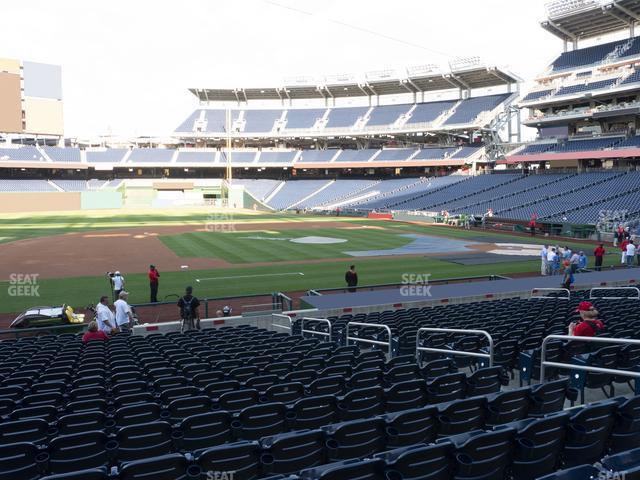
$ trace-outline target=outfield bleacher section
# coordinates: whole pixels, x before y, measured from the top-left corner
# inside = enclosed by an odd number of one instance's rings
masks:
[[[281,210],[297,206],[301,202],[307,197],[311,195],[316,194],[318,190],[330,184],[331,180],[298,180],[294,181],[287,181],[268,202],[268,205],[277,210]]]
[[[86,158],[88,163],[121,163],[128,150],[126,149],[106,149],[102,150],[86,150]]]
[[[263,135],[284,135],[312,131],[316,134],[334,134],[339,131],[349,131],[353,133],[387,129],[392,130],[430,128],[440,125],[447,127],[463,125],[473,125],[482,120],[482,114],[494,110],[514,95],[506,93],[471,97],[463,100],[456,99],[435,101],[411,104],[392,104],[388,105],[317,108],[267,109],[237,109],[231,111],[231,129],[232,134]],[[226,111],[221,109],[199,109],[194,112],[177,127],[176,134],[222,134],[227,132],[226,120]]]
[[[154,163],[158,164],[163,163],[169,163],[174,155],[175,150],[155,148],[142,148],[138,149],[133,149],[126,163]]]
[[[5,192],[54,192],[59,191],[45,180],[0,180],[0,191]]]
[[[46,146],[41,148],[47,156],[54,162],[70,162],[81,163],[81,154],[79,148],[68,147],[64,148],[56,147],[50,147]]]
[[[0,161],[5,160],[14,161],[37,162],[41,162],[46,161],[45,157],[42,154],[36,147],[30,146],[21,146],[23,147],[11,148],[0,148]]]
[[[266,179],[234,179],[232,182],[233,185],[242,185],[249,194],[259,201],[263,201],[276,187],[282,183],[281,181]]]

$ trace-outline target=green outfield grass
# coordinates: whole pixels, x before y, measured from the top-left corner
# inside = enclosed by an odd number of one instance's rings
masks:
[[[269,293],[275,291],[294,291],[340,287],[344,287],[344,273],[351,262],[339,261],[329,261],[315,264],[277,264],[260,267],[243,267],[183,272],[162,272],[159,299],[171,294],[181,294],[186,285],[193,285],[197,296],[212,298],[226,296]],[[465,266],[442,261],[432,258],[410,257],[392,257],[380,259],[356,259],[361,284],[401,283],[403,273],[430,274],[432,279],[494,274],[508,274],[539,269],[539,261],[517,261],[495,265]],[[90,303],[95,303],[101,294],[109,294],[109,288],[105,276],[39,280],[39,297],[4,297],[0,302],[0,313],[21,311],[30,306],[66,303],[76,306],[85,306]],[[126,276],[127,290],[131,292],[130,303],[143,303],[148,301],[148,280],[145,274],[130,274]],[[266,277],[257,275],[279,274],[289,272],[303,272],[304,276],[295,275]],[[0,282],[0,292],[6,295],[9,282]],[[209,280],[198,283],[195,278],[226,277],[219,280]],[[227,277],[242,276],[236,280]]]
[[[186,285],[194,285],[198,297],[214,297],[340,287],[344,286],[344,273],[349,263],[357,264],[361,284],[401,283],[403,273],[430,274],[432,279],[495,274],[509,274],[539,271],[539,261],[515,259],[506,263],[467,266],[420,256],[397,256],[385,258],[355,258],[339,260],[345,250],[360,250],[394,248],[408,243],[410,239],[399,237],[400,233],[421,233],[475,241],[530,243],[545,244],[545,239],[480,231],[362,219],[260,213],[256,214],[234,214],[232,222],[276,222],[341,221],[348,225],[384,226],[385,230],[365,229],[316,228],[290,230],[269,226],[267,230],[274,233],[236,231],[232,233],[196,232],[187,234],[162,236],[161,240],[179,255],[222,258],[237,265],[229,268],[197,271],[162,271],[159,297],[181,293]],[[174,225],[203,225],[212,218],[210,212],[204,211],[159,213],[155,211],[141,212],[117,211],[46,215],[14,215],[0,219],[0,238],[8,240],[91,230],[130,227]],[[95,303],[100,295],[108,293],[109,289],[106,278],[101,276],[39,280],[39,297],[9,297],[7,278],[0,282],[0,313],[19,312],[30,306],[67,303],[76,306]],[[243,239],[250,235],[290,237],[311,235],[347,238],[347,243],[324,245],[295,244],[291,242]],[[146,274],[127,274],[125,270],[131,303],[148,302],[148,285]],[[561,243],[590,253],[593,247],[568,241]],[[617,249],[612,257],[605,260],[605,266],[618,262]],[[246,265],[253,262],[273,262],[265,266]],[[307,259],[327,259],[323,262],[303,263]],[[305,275],[268,275],[301,272]],[[213,278],[197,284],[196,279]],[[282,265],[282,260],[295,261]],[[268,227],[256,226],[256,230]]]
[[[391,228],[390,224],[388,230],[324,228],[285,230],[278,232],[269,230],[253,232],[195,232],[161,237],[161,240],[179,256],[186,257],[206,257],[223,259],[231,263],[249,263],[320,259],[345,257],[345,250],[364,250],[389,249],[404,246],[413,240],[399,235],[408,232],[407,230]],[[330,237],[347,240],[346,242],[331,244],[304,244],[287,241],[308,236]]]
[[[14,214],[4,215],[0,220],[0,243],[28,238],[49,236],[69,233],[116,228],[149,227],[153,226],[198,225],[204,226],[209,222],[217,220],[227,222],[262,222],[269,221],[304,222],[311,218],[315,221],[334,221],[333,217],[320,217],[289,214],[254,213],[241,213],[225,214],[201,208],[192,210],[172,210],[165,213],[154,210],[135,210],[130,212],[121,210],[94,211],[46,214]],[[351,219],[351,221],[358,221],[362,219]]]

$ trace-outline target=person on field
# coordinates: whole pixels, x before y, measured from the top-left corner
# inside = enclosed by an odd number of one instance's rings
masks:
[[[626,261],[627,267],[631,267],[633,266],[633,262],[636,255],[636,245],[635,245],[633,240],[629,240],[629,241],[626,247]]]
[[[88,330],[84,334],[82,338],[82,343],[87,343],[90,341],[105,341],[109,339],[109,338],[105,332],[98,329],[98,323],[95,321],[91,321],[88,326]]]
[[[558,275],[560,274],[561,264],[561,259],[559,254],[559,250],[557,247],[553,247],[555,248],[552,248],[551,271],[551,275]]]
[[[627,264],[627,258],[626,260],[627,252],[627,247],[629,243],[629,240],[628,240],[623,237],[623,238],[620,244],[621,254],[621,262],[622,266]]]
[[[595,248],[594,252],[595,262],[595,270],[600,272],[602,268],[604,255],[606,254],[606,251],[603,244],[601,243]]]
[[[148,274],[150,285],[150,303],[157,303],[158,301],[157,296],[159,284],[159,279],[160,275],[154,264],[150,265]]]
[[[563,282],[562,284],[563,288],[570,289],[573,284],[575,280],[573,271],[569,262],[565,260],[564,264],[565,268],[564,273]]]
[[[134,322],[133,314],[130,306],[127,301],[128,299],[128,292],[123,290],[119,294],[119,299],[114,303],[115,311],[115,317],[117,328],[122,332],[127,332],[133,328]]]
[[[99,330],[107,334],[115,333],[116,329],[115,317],[108,305],[108,301],[109,297],[105,295],[100,297],[100,302],[96,305],[95,314],[95,319],[97,323]]]
[[[547,271],[549,275],[553,275],[554,273],[554,262],[556,258],[557,254],[556,252],[556,248],[554,247],[549,246],[548,248],[547,246]]]
[[[580,272],[584,272],[587,268],[588,262],[588,258],[585,254],[584,251],[580,251],[578,255],[579,255],[578,260],[578,271]]]
[[[116,300],[119,299],[119,295],[125,288],[125,278],[121,275],[120,271],[115,271],[115,272],[111,280],[112,280],[113,287],[114,293],[114,297]]]
[[[355,270],[355,265],[351,265],[349,269],[345,274],[345,281],[347,284],[349,292],[356,292],[356,288],[358,283],[358,276]]]
[[[624,240],[624,231],[623,226],[619,224],[616,229],[613,236],[613,246],[615,247]]]
[[[182,320],[193,320],[195,329],[200,329],[200,321],[199,310],[200,302],[198,298],[193,295],[193,289],[191,286],[187,286],[185,290],[185,295],[179,299],[177,306],[179,307]]]
[[[575,252],[571,255],[569,262],[570,260],[570,265],[571,269],[574,274],[578,271],[580,259],[579,253]]]
[[[549,271],[549,261],[548,263],[549,246],[547,245],[543,245],[543,246],[540,253],[541,259],[541,275],[548,275]]]

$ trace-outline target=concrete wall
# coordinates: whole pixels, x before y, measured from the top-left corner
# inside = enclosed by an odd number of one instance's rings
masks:
[[[21,92],[20,78],[19,74],[0,72],[0,132],[11,133],[18,133],[22,132],[22,115]]]
[[[63,135],[63,105],[61,101],[49,99],[35,98],[26,98],[24,103],[25,107],[26,133],[42,134]]]
[[[48,211],[62,211],[79,210],[81,207],[81,194],[78,192],[40,192],[18,193],[9,192],[0,194],[0,212],[5,213],[39,212]]]
[[[20,61],[15,59],[0,58],[0,72],[8,72],[8,73],[20,75]]]

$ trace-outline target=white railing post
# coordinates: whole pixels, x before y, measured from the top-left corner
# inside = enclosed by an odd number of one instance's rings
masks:
[[[277,323],[272,323],[271,326],[277,328],[288,330],[291,335],[293,335],[293,331],[292,327],[293,321],[288,315],[272,313],[272,322],[274,322],[274,318],[286,319],[288,324],[289,325],[282,325]]]
[[[376,345],[387,346],[388,352],[388,359],[392,359],[392,339],[391,330],[389,326],[382,324],[377,324],[357,322],[348,322],[346,330],[346,340],[348,345],[350,340],[357,342],[366,343]],[[354,337],[350,336],[350,326],[356,326],[376,328],[383,329],[388,333],[388,342],[385,342],[376,340],[366,339],[358,337]]]
[[[494,345],[493,340],[490,334],[483,330],[461,329],[437,328],[426,327],[418,329],[416,336],[416,359],[418,360],[420,351],[458,355],[479,358],[488,358],[489,362],[489,367],[493,367],[493,355]],[[446,333],[460,333],[472,335],[481,335],[487,338],[489,343],[489,353],[467,352],[467,351],[444,349],[420,346],[421,332]]]
[[[640,289],[637,287],[595,287],[589,290],[589,300],[597,299],[601,299],[605,300],[609,299],[613,299],[617,300],[622,299],[629,299],[640,300]],[[616,296],[594,296],[594,291],[598,291],[600,290],[606,291],[609,290],[617,290],[634,291],[637,295],[632,297],[628,296],[624,297]]]
[[[582,337],[563,335],[550,335],[544,338],[541,348],[540,381],[544,383],[546,367],[553,367],[571,370],[577,370],[590,372],[632,377],[636,379],[640,378],[640,372],[605,368],[592,366],[546,361],[546,347],[550,340],[559,340],[574,341],[590,343],[598,343],[622,345],[640,345],[640,340],[627,339],[621,338],[593,337]]]
[[[565,288],[535,288],[531,290],[531,294],[530,298],[534,298],[547,299],[547,298],[558,299],[569,300],[571,295],[570,290]],[[542,295],[535,295],[536,293],[541,292],[545,292],[550,292],[554,291],[558,292],[562,292],[566,293],[566,297],[560,297],[558,296],[550,297]]]
[[[313,335],[319,335],[327,338],[326,341],[330,342],[332,333],[332,324],[328,319],[320,318],[307,317],[303,317],[301,324],[301,333],[303,337],[305,333],[309,333]],[[313,330],[309,330],[305,329],[305,325],[307,321],[315,321],[325,323],[328,325],[328,332],[321,332]]]

